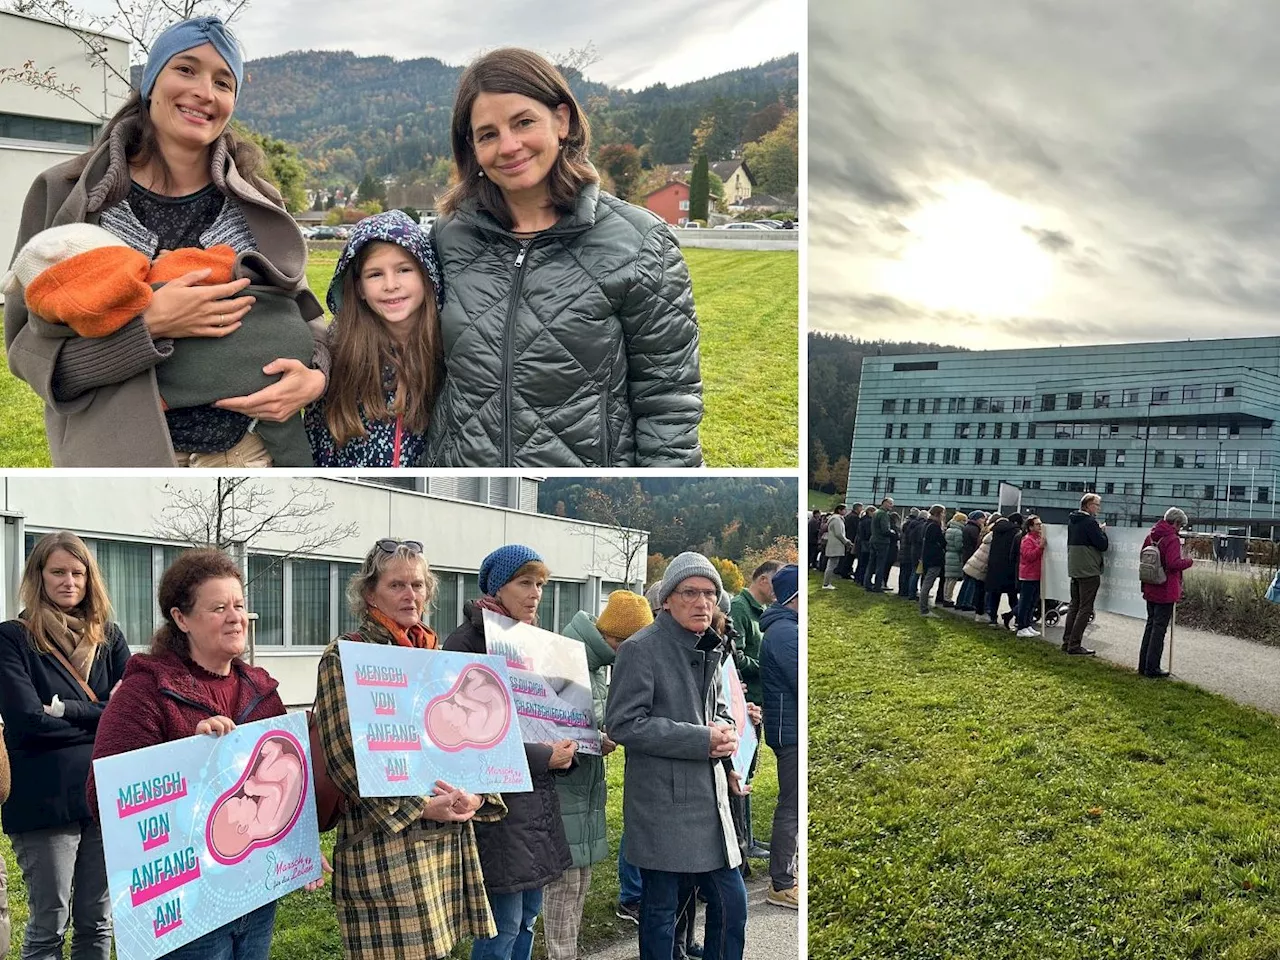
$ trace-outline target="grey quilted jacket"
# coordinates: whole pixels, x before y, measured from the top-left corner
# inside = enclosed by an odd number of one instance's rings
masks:
[[[581,191],[574,211],[548,230],[523,242],[473,205],[435,223],[433,234],[444,276],[446,299],[441,318],[446,367],[443,389],[434,407],[422,467],[544,466],[548,467],[701,466],[702,456],[698,436],[702,407],[698,332],[688,270],[671,229],[655,215],[600,191],[593,183]]]

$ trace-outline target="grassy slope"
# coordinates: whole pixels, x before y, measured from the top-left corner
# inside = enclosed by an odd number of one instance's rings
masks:
[[[684,252],[692,274],[701,332],[702,371],[706,408],[701,434],[708,464],[717,467],[784,467],[798,464],[798,254],[783,252],[724,251],[690,248]],[[25,384],[15,379],[6,368],[0,370],[0,466],[49,466],[40,401]],[[338,255],[334,250],[313,253],[307,267],[308,282],[322,302]]]
[[[809,902],[810,958],[1122,958],[1208,957],[1235,960],[1280,956],[1280,729],[1275,719],[1182,684],[1156,684],[1103,662],[1068,659],[1051,647],[949,620],[923,621],[906,604],[845,589],[823,594],[811,579],[810,633]]]
[[[294,892],[283,899],[278,910],[271,955],[274,960],[307,960],[341,956],[341,940],[328,888],[315,893]],[[617,751],[607,761],[610,859],[594,865],[580,940],[585,949],[623,935],[633,935],[635,926],[615,919],[614,908],[617,898],[616,852],[622,824],[623,751]],[[762,744],[760,762],[754,782],[753,818],[756,836],[767,838],[771,831],[771,819],[777,796],[776,764],[773,752]],[[25,889],[8,837],[0,834],[0,853],[7,867],[14,939],[7,960],[19,960],[22,935],[27,918]],[[534,958],[545,958],[545,943],[540,932],[535,941]],[[331,852],[334,834],[327,834],[321,839],[326,853]],[[466,947],[460,944],[453,955],[460,958],[470,955]],[[756,867],[766,867],[762,862],[755,862]]]

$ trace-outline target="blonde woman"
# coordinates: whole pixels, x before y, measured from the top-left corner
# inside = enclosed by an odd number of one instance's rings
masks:
[[[110,904],[100,828],[92,817],[85,792],[96,732],[107,701],[124,674],[130,652],[123,634],[111,620],[111,604],[100,573],[87,545],[75,534],[66,531],[44,535],[29,555],[20,584],[21,614],[0,626],[0,712],[14,780],[23,785],[0,808],[4,831],[10,838],[26,885],[30,913],[23,943],[23,960],[60,960],[69,924],[73,930],[72,951],[77,960],[108,960],[111,942]]]

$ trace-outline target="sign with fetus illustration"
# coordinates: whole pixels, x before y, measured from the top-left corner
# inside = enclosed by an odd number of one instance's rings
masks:
[[[732,658],[725,658],[721,668],[721,683],[737,729],[738,745],[732,757],[733,767],[744,783],[758,745],[758,737],[747,713],[747,703],[743,685]]]
[[[503,656],[512,679],[512,688],[523,738],[526,742],[553,743],[567,738],[576,741],[578,750],[584,753],[601,755],[601,738],[595,722],[585,647],[582,643],[522,622],[518,622],[486,610],[483,614],[488,654]]]
[[[242,725],[223,737],[196,736],[93,761],[119,960],[153,960],[320,877],[321,863],[305,714],[298,713]]]
[[[509,674],[501,657],[338,641],[361,795],[366,796],[424,796],[430,794],[439,780],[471,792],[526,792],[533,789],[516,715]]]

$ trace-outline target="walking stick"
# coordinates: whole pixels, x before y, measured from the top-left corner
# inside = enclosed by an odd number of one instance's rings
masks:
[[[1176,602],[1171,617],[1169,643],[1169,663],[1168,670],[1172,675],[1173,669],[1174,636],[1176,621]]]

